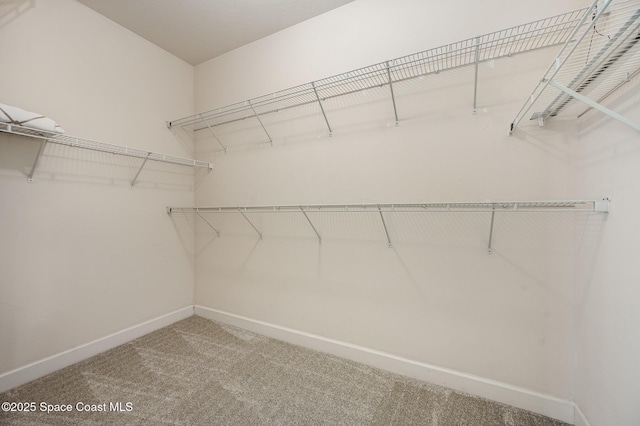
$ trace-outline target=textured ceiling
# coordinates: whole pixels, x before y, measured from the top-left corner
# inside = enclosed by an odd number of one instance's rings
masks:
[[[101,14],[191,64],[195,65],[256,40],[348,3],[354,0],[77,0]]]

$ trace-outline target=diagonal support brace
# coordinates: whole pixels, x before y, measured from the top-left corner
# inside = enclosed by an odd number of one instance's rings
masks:
[[[148,161],[149,157],[151,154],[151,152],[148,152],[147,156],[144,159],[141,165],[131,183],[131,187],[132,189],[146,163]]]
[[[33,177],[37,166],[44,150],[47,140],[45,139],[46,140],[42,140],[42,141],[35,159],[30,172],[28,176],[28,182],[33,182]]]
[[[262,235],[249,219],[247,217],[243,211],[239,208],[238,207],[238,211],[251,226],[258,234],[261,241],[263,239]]]
[[[259,116],[255,110],[251,102],[249,101],[247,101],[255,117],[256,117],[264,131],[268,138],[271,145],[273,145],[273,141],[272,139]]]
[[[395,119],[395,125],[398,126],[399,122],[396,104],[393,85],[392,80],[392,78],[390,70],[390,62],[387,62],[386,65],[387,72],[390,89],[393,106]]]
[[[221,141],[207,121],[199,114],[198,117],[202,120],[209,130],[218,143],[223,149],[226,154],[227,152],[227,150],[225,146],[223,145]]]
[[[329,136],[332,136],[332,130],[327,118],[323,105],[319,97],[317,90],[315,86],[315,82],[312,82],[312,87],[314,91],[316,98],[320,107],[326,124],[329,130]]]
[[[492,210],[490,228],[489,236],[488,249],[488,254],[492,254],[493,253],[492,244],[492,238],[494,226],[495,212],[495,205],[494,205]]]
[[[559,83],[554,80],[550,80],[549,83],[552,86],[577,99],[615,119],[621,122],[638,131],[640,131],[640,125],[613,111],[579,93],[578,93]]]
[[[214,231],[216,232],[218,238],[220,238],[220,232],[208,221],[201,215],[199,211],[196,210],[196,214]]]
[[[378,210],[384,229],[388,243],[388,248],[392,248],[392,245],[389,234],[385,219],[380,206],[378,206]]]
[[[319,233],[309,218],[307,214],[304,210],[303,207],[300,207],[300,209],[303,214],[317,236],[320,244],[322,243],[321,237]]]

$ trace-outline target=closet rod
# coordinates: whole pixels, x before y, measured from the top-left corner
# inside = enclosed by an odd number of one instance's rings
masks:
[[[354,204],[298,205],[244,206],[178,207],[166,207],[168,215],[174,212],[195,213],[249,213],[306,213],[319,213],[323,212],[332,213],[397,213],[440,212],[446,213],[455,212],[494,212],[498,213],[519,212],[587,212],[608,213],[610,201],[607,197],[601,200],[565,200],[543,201],[498,201],[476,202],[453,202],[388,204]]]

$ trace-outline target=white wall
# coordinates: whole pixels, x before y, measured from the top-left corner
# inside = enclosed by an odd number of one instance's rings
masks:
[[[489,215],[411,215],[387,217],[393,248],[388,250],[379,217],[342,214],[313,217],[323,238],[321,246],[303,216],[255,216],[251,218],[265,236],[261,241],[240,215],[209,216],[209,220],[222,231],[220,239],[201,221],[197,221],[196,262],[196,304],[472,374],[567,399],[573,399],[575,356],[574,289],[575,238],[574,217],[558,215],[499,215],[496,224],[493,255],[487,255]],[[411,90],[396,87],[401,125],[394,127],[391,102],[378,90],[360,96],[360,108],[347,108],[345,101],[327,102],[327,114],[335,130],[330,139],[321,116],[309,110],[264,119],[274,138],[273,146],[236,147],[227,154],[213,154],[215,141],[199,141],[199,155],[216,161],[215,173],[196,190],[196,205],[247,205],[551,199],[571,199],[569,146],[577,139],[577,123],[556,123],[542,129],[534,128],[508,139],[507,126],[554,56],[550,50],[484,64],[480,70],[479,113],[472,116],[473,70],[455,71],[427,79]],[[463,15],[460,2],[390,2],[361,0],[196,66],[196,110],[202,111],[399,56],[584,6],[585,2],[514,3],[503,1],[465,3],[469,10]],[[219,130],[222,140],[241,140],[238,129]],[[247,137],[265,141],[257,122]]]
[[[588,6],[591,2],[587,0],[573,0],[512,3],[504,0],[490,0],[479,2],[462,0],[433,2],[414,0],[387,1],[383,0],[358,0],[263,39],[234,50],[196,67],[196,111],[204,111],[352,70],[446,44]]]
[[[578,306],[578,377],[576,401],[592,425],[640,425],[640,369],[636,363],[640,356],[640,340],[637,335],[640,322],[640,266],[637,261],[640,250],[640,228],[637,220],[640,209],[638,190],[640,150],[638,132],[593,110],[581,119],[580,139],[575,148],[573,165],[578,196],[594,191],[612,197],[611,211],[603,227],[585,227],[581,239],[581,249],[580,265],[584,271],[578,282],[579,293]],[[636,79],[605,102],[607,106],[636,122],[640,122],[640,80]]]
[[[163,207],[169,204],[193,204],[193,176],[191,170],[150,164],[132,190],[128,184],[140,161],[121,160],[112,155],[48,145],[32,184],[26,178],[39,144],[32,140],[0,134],[0,374],[193,304],[193,239],[183,242]],[[164,120],[193,113],[193,68],[75,1],[71,0],[40,0],[24,3],[23,14],[2,16],[0,31],[0,102],[49,115],[59,122],[70,135],[170,154],[190,156],[165,128]]]

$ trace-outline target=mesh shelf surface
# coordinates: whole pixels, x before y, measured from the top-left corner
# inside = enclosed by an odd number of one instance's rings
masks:
[[[211,169],[213,164],[207,162],[152,152],[116,145],[103,143],[71,136],[64,134],[36,129],[5,123],[0,123],[0,132],[40,139],[47,142],[73,147],[109,153],[124,156],[138,158],[146,160],[174,164],[192,167],[203,167]]]
[[[634,76],[640,71],[640,0],[628,0],[626,1],[594,2],[563,47],[513,121],[511,127],[512,132],[523,120],[538,120],[541,125],[546,119],[560,115],[575,117],[583,114],[588,107],[583,103],[575,102],[575,97],[561,87],[563,87],[596,103],[600,103],[610,94]]]
[[[324,101],[378,87],[391,86],[396,83],[467,66],[473,66],[486,61],[564,43],[586,12],[586,8],[461,41],[348,72],[245,101],[171,121],[167,125],[194,131],[207,129],[212,130],[217,126],[249,119],[290,108],[317,103],[321,106]]]

